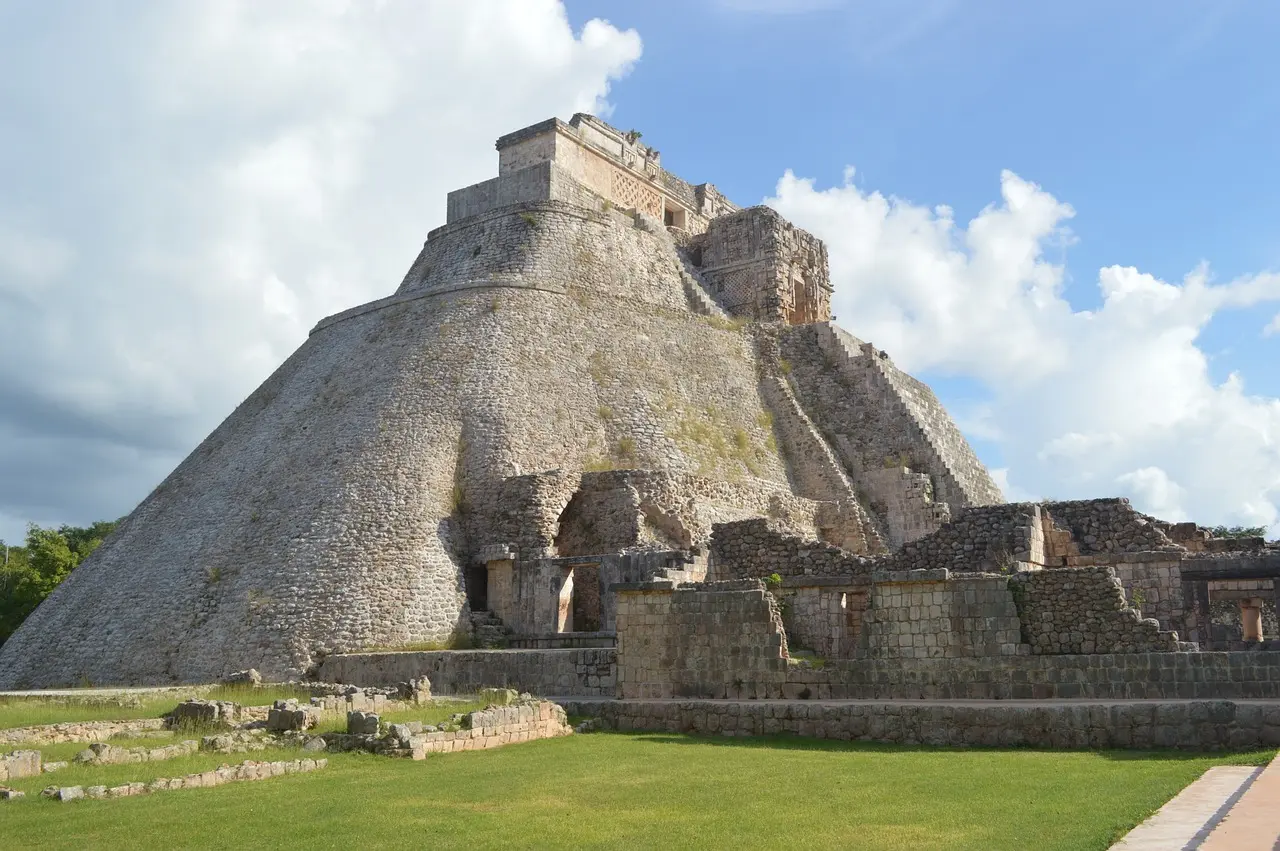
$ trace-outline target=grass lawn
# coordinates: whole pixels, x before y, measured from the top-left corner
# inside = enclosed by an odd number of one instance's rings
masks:
[[[493,750],[435,756],[420,763],[357,754],[330,755],[330,767],[314,774],[124,799],[63,804],[39,799],[0,804],[0,833],[5,847],[126,848],[220,847],[299,848],[405,847],[526,848],[836,847],[862,849],[1103,849],[1213,764],[1261,764],[1272,752],[1228,756],[1170,753],[944,750],[789,739],[706,739],[660,734],[595,734],[521,744]],[[142,767],[164,777],[190,770],[186,759],[151,765],[112,767],[122,780],[141,780]]]
[[[182,699],[172,693],[155,697],[140,695],[116,699],[96,699],[92,692],[86,691],[84,700],[60,700],[45,698],[0,697],[0,729],[70,722],[104,720],[126,720],[146,718],[157,718],[173,709]],[[245,705],[266,705],[280,699],[299,698],[305,701],[310,699],[310,691],[286,687],[219,686],[211,689],[192,689],[192,695],[197,694],[204,699],[233,701]]]

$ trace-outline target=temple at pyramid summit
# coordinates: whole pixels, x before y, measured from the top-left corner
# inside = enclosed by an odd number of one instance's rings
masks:
[[[1104,655],[1155,657],[1187,682],[1229,697],[1261,696],[1270,672],[1205,674],[1206,649],[1249,651],[1273,646],[1280,551],[1259,539],[1218,539],[1191,523],[1170,524],[1137,512],[1123,499],[1010,504],[933,393],[857,333],[858,316],[834,318],[826,245],[767,206],[739,207],[709,183],[691,184],[664,169],[658,151],[594,116],[580,114],[533,125],[497,140],[498,176],[448,194],[446,223],[432,231],[393,294],[320,320],[305,342],[170,474],[0,648],[0,688],[208,682],[251,667],[274,681],[320,677],[339,682],[408,675],[411,658],[443,686],[508,685],[545,694],[631,697],[870,696],[859,683],[897,683],[986,683],[966,696],[1069,696],[1056,687],[1035,692],[1018,670],[1073,663],[1090,683]],[[806,654],[843,662],[818,670],[792,664]],[[978,681],[956,673],[966,666],[996,672]],[[1250,664],[1276,666],[1274,653],[1252,653]]]

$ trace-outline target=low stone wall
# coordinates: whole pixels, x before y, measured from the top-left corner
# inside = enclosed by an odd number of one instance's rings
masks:
[[[543,696],[614,696],[616,686],[614,676],[615,650],[606,648],[578,648],[551,650],[487,650],[366,653],[334,655],[324,661],[319,675],[325,680],[365,686],[385,686],[425,676],[429,678],[434,693],[441,695],[472,694],[485,687],[504,687]]]
[[[215,787],[228,783],[261,780],[288,774],[305,773],[325,768],[328,759],[312,759],[308,758],[291,761],[263,762],[247,761],[235,766],[224,766],[208,771],[177,778],[161,778],[145,783],[138,782],[118,785],[114,787],[98,786],[48,787],[41,792],[42,796],[62,801],[76,800],[82,798],[118,798],[171,790]]]
[[[151,749],[143,747],[125,748],[105,743],[96,743],[76,755],[73,762],[94,765],[127,764],[162,761],[191,755],[198,752],[200,743],[195,740],[186,740],[175,744]]]
[[[508,744],[569,735],[574,732],[561,705],[544,701],[503,706],[493,706],[468,714],[468,729],[449,732],[430,732],[411,737],[408,742],[409,757],[416,760],[424,759],[428,754],[493,748]]]
[[[514,743],[573,734],[564,709],[556,703],[525,698],[517,702],[505,705],[494,705],[466,714],[458,722],[436,726],[415,722],[383,724],[377,715],[355,712],[348,716],[348,732],[344,734],[325,734],[319,738],[331,752],[361,750],[383,755],[424,759],[428,754],[492,748]]]
[[[118,736],[136,737],[143,734],[164,731],[165,719],[138,719],[126,721],[94,721],[61,723],[0,730],[0,746],[23,744],[53,744],[71,742],[99,742]]]
[[[1161,630],[1155,618],[1143,619],[1138,612],[1127,605],[1121,584],[1111,567],[1080,567],[1029,572],[1016,575],[1009,580],[1009,587],[1017,601],[1023,636],[1034,654],[1140,653],[1179,650],[1176,633]]]
[[[949,746],[1012,746],[1056,748],[1175,748],[1191,750],[1251,749],[1280,746],[1280,703],[1241,703],[1225,700],[1172,702],[1016,703],[989,705],[950,703],[766,701],[638,700],[630,701],[567,701],[564,706],[572,714],[597,716],[603,729],[622,731],[654,731],[737,736],[788,734],[830,739]]]
[[[819,699],[1185,699],[1280,699],[1280,652],[1165,653],[870,660],[862,659],[829,661],[819,670],[792,665],[788,671],[785,696]]]
[[[749,696],[763,697],[780,696],[787,669],[786,637],[777,603],[758,580],[684,585],[673,589],[671,582],[614,586],[618,594],[617,680],[619,697],[723,697],[740,694],[744,682],[754,690]]]

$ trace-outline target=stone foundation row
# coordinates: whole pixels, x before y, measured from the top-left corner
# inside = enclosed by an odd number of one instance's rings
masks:
[[[142,734],[162,731],[166,725],[164,719],[137,719],[125,721],[94,721],[61,723],[0,730],[0,746],[26,744],[35,745],[74,742],[100,742],[115,737],[136,737]]]
[[[62,801],[67,801],[85,798],[118,798],[173,790],[215,787],[229,783],[262,780],[287,774],[304,773],[322,769],[327,766],[327,759],[308,759],[288,761],[266,762],[247,761],[235,766],[225,765],[213,770],[192,774],[177,778],[160,778],[147,783],[135,782],[112,787],[100,786],[90,786],[48,787],[41,792],[42,796]]]
[[[569,713],[596,717],[602,729],[620,731],[655,731],[734,736],[752,736],[786,734],[828,739],[948,746],[985,746],[1063,748],[1175,748],[1193,750],[1251,749],[1280,746],[1280,702],[1187,701],[1183,702],[1091,702],[1047,704],[1032,702],[985,704],[859,701],[771,701],[658,700],[561,701]]]
[[[425,759],[429,754],[486,749],[516,743],[573,734],[564,710],[559,704],[545,701],[528,700],[510,705],[491,705],[485,709],[469,713],[461,719],[461,724],[445,729],[417,724],[398,724],[382,725],[376,715],[353,713],[348,718],[348,734],[326,734],[322,738],[327,748],[334,751],[364,750],[374,753],[417,760]],[[357,728],[371,727],[376,732],[356,733]]]

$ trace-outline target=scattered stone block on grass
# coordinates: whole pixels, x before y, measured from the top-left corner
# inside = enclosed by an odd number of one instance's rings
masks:
[[[0,755],[0,781],[36,776],[42,772],[41,753],[35,750],[19,750],[5,755]]]
[[[276,732],[297,731],[303,731],[315,726],[318,719],[315,707],[308,705],[301,705],[296,699],[289,699],[275,702],[268,714],[267,723],[267,730]]]
[[[199,699],[191,699],[181,703],[165,717],[169,727],[174,728],[184,726],[200,726],[205,727],[230,726],[240,721],[242,714],[242,707],[237,703],[226,701],[215,701]]]

